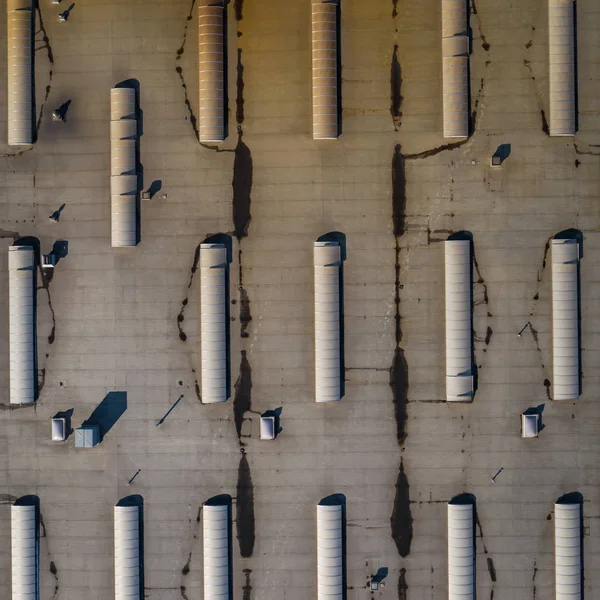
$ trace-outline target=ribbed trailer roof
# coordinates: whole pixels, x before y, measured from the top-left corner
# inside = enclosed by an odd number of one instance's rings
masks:
[[[200,292],[201,314],[201,395],[202,403],[217,403],[224,402],[228,399],[227,364],[227,329],[229,325],[226,318],[226,290],[228,265],[227,256],[227,248],[222,244],[201,244],[200,251]]]
[[[140,600],[141,594],[141,558],[140,535],[140,511],[138,506],[122,506],[116,505],[114,509],[114,534],[115,600]]]
[[[35,266],[34,249],[29,246],[10,246],[8,257],[9,279],[9,343],[10,365],[10,404],[32,404],[35,400],[35,359],[36,337],[35,309],[36,293],[34,286]]]
[[[224,8],[223,0],[201,0],[198,11],[199,59],[199,142],[222,142],[225,138],[225,51]]]
[[[230,594],[229,583],[231,566],[229,562],[230,546],[231,542],[230,535],[230,524],[229,507],[226,505],[205,503],[202,510],[203,528],[204,600],[230,600]]]
[[[313,139],[335,139],[339,136],[338,123],[338,39],[337,22],[339,8],[337,0],[312,0],[312,82],[313,124]]]
[[[317,402],[334,402],[341,400],[341,355],[340,290],[341,249],[339,243],[331,241],[324,242],[316,241],[314,245],[314,288],[315,298],[314,302],[315,318],[315,398]]]
[[[582,532],[581,528],[582,508],[580,503],[564,503],[559,500],[555,505],[555,592],[555,600],[582,600],[582,556],[581,552]]]
[[[573,0],[549,0],[548,5],[549,27],[549,93],[550,107],[549,132],[551,136],[573,136],[576,132],[576,111],[575,48],[575,5]]]
[[[12,600],[39,600],[39,554],[38,547],[39,541],[38,530],[37,507],[33,505],[11,505],[11,551],[12,573]]]
[[[474,526],[475,528],[474,507],[473,503],[455,503],[451,501],[448,505],[448,600],[475,600],[476,580],[475,560],[476,556]]]
[[[33,23],[32,0],[7,0],[7,37],[8,41],[7,60],[7,69],[8,145],[29,145],[33,143],[34,132],[33,119]]]
[[[463,138],[468,136],[469,132],[469,49],[467,0],[442,0],[442,65],[443,121],[443,135],[447,138]]]
[[[128,247],[137,245],[137,208],[138,202],[137,159],[137,144],[136,95],[135,90],[131,88],[113,88],[110,93],[111,101],[111,121],[110,126],[111,148],[111,243],[112,247]]]
[[[318,585],[317,600],[343,600],[344,584],[343,571],[344,567],[343,544],[343,507],[339,505],[330,505],[318,504],[317,509],[317,581]]]
[[[471,401],[474,393],[474,385],[472,371],[473,358],[472,351],[472,271],[471,242],[467,240],[446,240],[445,245],[445,308],[446,330],[446,391],[447,401]]]
[[[579,332],[579,287],[578,283],[579,245],[576,239],[553,239],[551,244],[552,256],[552,313],[553,335],[553,400],[576,400],[580,395]]]

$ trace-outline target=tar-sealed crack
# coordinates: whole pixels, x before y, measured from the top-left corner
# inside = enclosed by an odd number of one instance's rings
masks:
[[[532,587],[532,600],[536,600],[536,586],[535,582],[538,570],[537,565],[537,559],[535,559],[534,562],[533,566]]]
[[[488,346],[491,340],[493,333],[492,327],[488,326],[486,332],[485,339],[484,341],[486,346]]]
[[[182,43],[176,54],[176,60],[180,60],[184,52],[187,39],[187,34],[189,22],[192,20],[192,15],[196,0],[191,0],[190,10],[188,15],[186,19],[184,30]]]
[[[471,12],[475,17],[477,22],[477,26],[482,44],[482,48],[487,52],[489,51],[491,46],[487,41],[483,32],[481,24],[481,19],[478,12],[476,5],[475,0],[471,0]]]
[[[253,412],[251,406],[252,372],[250,364],[248,360],[246,350],[242,350],[241,355],[240,372],[237,380],[234,386],[234,398],[233,405],[235,426],[238,439],[241,447],[245,445],[242,441],[242,437],[250,437],[242,435],[242,427],[245,420],[245,416],[247,412]]]
[[[184,584],[184,578],[190,573],[191,567],[190,567],[192,556],[192,550],[188,554],[186,563],[184,565],[181,570],[182,579],[180,585],[180,594],[183,600],[189,600],[186,592],[187,588]],[[193,535],[192,540],[196,540],[198,536],[199,532],[200,525],[201,519],[202,505],[200,505],[197,515],[196,522],[195,530]],[[191,525],[191,518],[190,520],[189,520]]]
[[[55,581],[55,585],[53,594],[52,598],[54,599],[57,598],[59,590],[59,583],[58,570],[54,561],[51,560],[49,565],[49,569],[50,573],[54,576]]]
[[[189,301],[187,297],[182,301],[180,312],[179,311],[177,318],[177,325],[179,333],[179,339],[184,342],[187,340],[187,335],[184,331],[182,325],[185,317],[184,316],[185,307],[186,307]]]
[[[488,572],[490,576],[492,582],[496,582],[497,578],[495,566],[492,558],[491,557],[487,557],[487,564]]]
[[[394,45],[391,63],[390,76],[391,100],[390,110],[395,131],[398,131],[401,125],[402,110],[401,112],[403,97],[401,93],[402,78],[401,71],[401,67],[397,57],[398,45]]]
[[[184,91],[184,102],[187,108],[189,115],[189,119],[193,129],[196,138],[199,142],[199,131],[197,122],[197,118],[194,113],[188,95],[187,86],[183,74],[183,70],[181,66],[177,66],[175,69],[178,74],[180,78],[182,87]]]
[[[184,322],[185,316],[184,317],[185,309],[189,302],[188,296],[186,296],[181,303],[181,308],[177,318],[177,324],[179,335],[179,339],[184,342],[187,340],[187,335],[183,329],[182,323]],[[190,270],[190,276],[187,288],[188,290],[191,288],[196,271],[197,272],[200,254],[200,245],[199,243],[195,249],[192,266]]]
[[[241,448],[241,457],[238,469],[238,475],[236,497],[236,522],[237,536],[241,555],[244,559],[252,556],[255,542],[254,489],[249,465],[245,450]]]
[[[244,0],[234,0],[234,7],[233,5],[234,10],[235,20],[239,22],[243,19],[243,10]]]
[[[48,75],[48,82],[45,93],[44,99],[40,107],[39,115],[36,124],[36,129],[35,134],[37,139],[44,110],[45,104],[50,94],[53,75],[52,65],[54,64],[54,58],[50,40],[46,31],[39,2],[36,2],[35,5],[40,28],[35,34],[42,33],[42,45],[35,48],[35,51],[46,49],[48,61],[51,66]]]
[[[397,144],[394,150],[394,154],[392,160],[392,209],[393,231],[395,238],[401,237],[405,233],[406,227],[406,186],[405,157],[402,153],[401,145]]]
[[[392,14],[392,18],[396,18],[398,14],[397,10],[398,0],[392,0],[392,8],[393,6]]]
[[[250,309],[250,302],[247,291],[240,284],[239,288],[240,296],[240,309],[239,316],[241,328],[240,333],[241,338],[249,338],[249,334],[247,331],[248,326],[252,320]],[[241,260],[240,262],[240,269],[241,267]]]
[[[408,590],[408,586],[406,580],[406,568],[401,568],[399,573],[397,590],[398,600],[407,600],[408,596],[407,592]]]
[[[48,303],[48,306],[50,310],[52,319],[52,327],[50,335],[48,337],[48,342],[51,346],[53,344],[56,338],[56,317],[54,308],[52,302],[50,290],[50,283],[53,277],[54,271],[50,269],[46,271],[40,268],[42,285],[42,289],[46,291]]]
[[[243,570],[245,581],[243,588],[242,587],[243,595],[242,600],[252,600],[252,591],[251,578],[250,578],[252,571],[251,569],[245,569]]]
[[[397,439],[399,446],[403,445],[407,435],[406,430],[407,415],[408,393],[409,386],[408,375],[408,367],[404,352],[401,347],[397,347],[394,352],[394,356],[392,366],[390,370],[390,385],[392,389],[394,407],[397,430]]]
[[[242,49],[238,47],[237,54],[236,77],[236,121],[238,125],[243,124],[244,118],[244,67],[242,61]]]
[[[247,236],[249,227],[251,220],[251,194],[253,179],[253,164],[251,152],[249,148],[243,141],[243,132],[241,127],[238,127],[238,142],[236,146],[234,156],[232,188],[233,186],[233,198],[232,205],[233,215],[234,233],[238,241]]]
[[[549,127],[545,112],[542,108],[540,111],[542,124],[542,131],[548,136],[550,136]]]
[[[586,150],[588,151],[581,150],[576,142],[574,144],[574,148],[577,155],[598,156],[600,156],[600,151]],[[600,146],[600,145],[587,144],[589,148],[599,148]]]
[[[390,520],[391,530],[391,534],[397,548],[399,555],[404,558],[409,555],[413,534],[413,520],[411,512],[410,504],[409,482],[404,470],[402,458],[396,484],[396,491],[393,510]]]

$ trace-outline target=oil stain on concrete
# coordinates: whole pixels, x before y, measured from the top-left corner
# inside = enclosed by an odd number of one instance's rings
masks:
[[[255,541],[254,491],[249,463],[244,449],[242,447],[241,451],[242,455],[239,463],[236,498],[236,521],[237,537],[240,549],[240,553],[243,558],[247,558],[252,557]]]
[[[391,530],[391,534],[397,548],[399,555],[404,558],[409,555],[413,534],[413,520],[410,507],[410,502],[409,483],[404,469],[403,460],[401,459],[399,472],[396,483],[396,493],[394,503],[393,512],[390,519]]]

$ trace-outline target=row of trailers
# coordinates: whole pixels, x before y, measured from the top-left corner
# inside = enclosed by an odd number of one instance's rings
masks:
[[[445,241],[445,312],[446,334],[446,398],[448,402],[471,402],[476,390],[476,367],[474,361],[473,338],[473,241],[470,236],[455,234]],[[580,245],[576,232],[574,237],[556,237],[550,241],[552,275],[552,298],[553,400],[576,401],[581,393],[580,347],[580,279],[579,275]]]
[[[227,136],[226,101],[227,61],[226,0],[201,0],[198,10],[199,138],[201,142],[222,142]],[[312,0],[312,124],[314,139],[336,139],[340,134],[341,104],[340,0]],[[443,135],[448,138],[463,138],[469,136],[470,94],[470,76],[469,61],[472,37],[469,22],[469,4],[467,0],[441,0]],[[35,142],[33,57],[34,25],[33,0],[7,0],[8,20],[8,144],[13,145],[29,145]],[[573,136],[576,131],[576,55],[575,4],[573,0],[548,0],[549,88],[549,133],[554,136]]]
[[[346,562],[346,501],[335,495],[322,500],[316,507],[317,548],[317,600],[344,600],[347,585]],[[202,511],[204,600],[233,600],[232,580],[232,524],[231,497],[219,496],[205,502]],[[476,508],[473,496],[464,494],[451,500],[447,506],[448,575],[448,600],[476,600]],[[578,494],[568,494],[558,499],[554,506],[555,552],[555,600],[581,600],[583,588],[583,522],[582,499]],[[138,500],[131,501],[129,497],[114,507],[114,564],[115,600],[142,600],[144,596],[143,525],[143,504]],[[18,501],[11,508],[12,600],[39,600],[39,503]]]
[[[210,404],[224,402],[230,397],[229,367],[229,262],[230,252],[226,243],[203,243],[200,248],[201,364],[201,402]],[[341,340],[341,306],[342,248],[338,241],[316,241],[314,246],[315,310],[315,398],[317,402],[331,402],[341,400],[343,379]],[[32,404],[36,398],[36,278],[38,257],[33,246],[15,244],[9,247],[8,256],[9,278],[9,343],[10,365],[10,404]]]
[[[447,402],[470,402],[475,394],[476,384],[473,343],[473,240],[455,233],[445,243],[446,394]],[[320,402],[337,402],[343,396],[343,248],[339,240],[314,241],[314,317],[315,401]],[[229,359],[229,275],[230,253],[227,243],[209,243],[200,245],[200,290],[201,392],[202,402],[209,404],[225,402],[230,394]],[[579,277],[580,245],[576,237],[551,239],[553,356],[553,400],[576,400],[580,394],[580,332]],[[36,252],[32,246],[13,244],[9,249],[9,318],[10,404],[29,404],[35,402],[36,388]]]

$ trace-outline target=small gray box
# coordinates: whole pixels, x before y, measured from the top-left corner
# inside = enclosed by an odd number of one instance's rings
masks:
[[[93,447],[99,443],[99,425],[89,425],[87,426],[83,426],[75,430],[75,448],[89,448]]]

